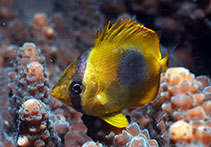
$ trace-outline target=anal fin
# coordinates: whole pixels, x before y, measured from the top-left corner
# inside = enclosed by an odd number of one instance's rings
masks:
[[[128,120],[127,119],[124,114],[120,113],[114,113],[114,114],[102,116],[100,118],[109,124],[115,127],[119,128],[123,128],[128,126],[129,124]]]

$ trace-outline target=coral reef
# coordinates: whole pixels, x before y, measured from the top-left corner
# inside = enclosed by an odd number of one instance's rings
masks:
[[[6,95],[2,102],[6,103],[9,107],[10,114],[6,114],[3,110],[2,116],[7,116],[8,115],[11,117],[3,118],[5,120],[1,126],[2,129],[6,125],[5,131],[9,133],[3,133],[1,139],[6,146],[6,142],[20,146],[58,146],[67,138],[67,140],[71,140],[71,143],[65,142],[67,144],[78,145],[82,145],[83,142],[90,140],[86,135],[86,128],[80,119],[80,114],[67,107],[62,105],[61,102],[49,97],[49,87],[48,83],[49,81],[46,70],[45,65],[45,59],[42,55],[39,49],[32,43],[26,43],[16,51],[17,56],[14,62],[14,67],[9,69],[7,72],[10,78],[9,85],[9,99],[10,105],[8,103]],[[80,134],[81,137],[84,133],[85,137],[80,138],[76,136]],[[74,138],[74,141],[71,139]]]
[[[211,128],[210,124],[211,118],[211,104],[210,106],[211,100],[210,93],[209,91],[211,83],[209,78],[205,76],[200,76],[195,78],[193,74],[190,73],[187,69],[181,68],[171,68],[173,69],[168,69],[166,73],[162,75],[161,85],[161,89],[160,93],[161,97],[159,100],[164,101],[161,106],[164,112],[165,112],[173,119],[174,123],[170,125],[169,131],[170,133],[170,139],[175,142],[178,143],[185,141],[193,143],[198,141],[202,144],[206,145],[210,145],[209,139],[211,139]]]
[[[45,67],[45,58],[41,54],[39,49],[32,43],[25,43],[22,47],[18,49],[16,59],[14,63],[14,68],[8,74],[10,78],[9,87],[9,99],[10,105],[9,110],[11,114],[12,118],[5,123],[6,126],[14,131],[13,133],[17,132],[16,139],[17,137],[17,146],[58,146],[60,142],[60,138],[56,134],[52,123],[49,117],[49,109],[47,105],[49,98],[48,94],[49,88],[47,75]]]
[[[210,78],[206,76],[197,76],[203,74],[210,75],[209,42],[209,38],[211,30],[210,19],[210,1],[178,1],[174,0],[170,1],[163,0],[159,1],[153,0],[118,0],[114,1],[108,0],[101,1],[93,0],[49,0],[50,5],[46,5],[41,1],[39,1],[43,8],[41,11],[29,5],[23,6],[23,1],[5,0],[0,0],[0,104],[0,146],[81,146],[135,146],[139,145],[158,146],[210,146],[211,128],[210,121],[211,115],[211,85]],[[85,116],[71,108],[66,106],[59,101],[52,98],[49,91],[55,83],[66,66],[84,51],[93,45],[94,37],[98,28],[102,29],[107,20],[115,21],[121,17],[135,19],[139,22],[155,30],[161,30],[161,45],[168,46],[171,41],[178,40],[181,42],[173,55],[177,58],[171,65],[182,65],[188,68],[171,68],[166,72],[161,75],[160,89],[157,98],[153,103],[134,109],[124,110],[123,112],[130,117],[131,121],[130,125],[126,128],[122,129],[117,129],[108,125],[101,120],[95,117]],[[49,7],[52,7],[51,11],[43,11]]]

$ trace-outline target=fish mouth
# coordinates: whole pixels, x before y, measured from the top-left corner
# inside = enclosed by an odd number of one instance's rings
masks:
[[[70,106],[72,106],[70,102],[69,101],[70,98],[67,96],[64,90],[65,90],[63,86],[57,86],[57,85],[53,87],[51,91],[51,95],[55,98],[61,101],[61,102]]]
[[[51,95],[56,98],[58,98],[58,95],[57,92],[58,94],[57,89],[59,89],[55,86],[54,86],[51,91]]]
[[[55,93],[54,89],[52,89],[51,94],[54,98],[56,94]]]

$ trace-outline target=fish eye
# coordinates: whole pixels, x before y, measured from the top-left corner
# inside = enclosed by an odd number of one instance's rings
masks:
[[[82,90],[82,85],[80,81],[73,81],[70,86],[69,89],[72,95],[77,95],[81,94]]]

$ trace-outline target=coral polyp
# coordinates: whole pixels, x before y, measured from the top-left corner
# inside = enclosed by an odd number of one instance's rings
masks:
[[[34,146],[77,147],[81,146],[86,147],[100,147],[109,146],[113,147],[142,146],[160,146],[165,147],[174,146],[178,147],[195,146],[209,147],[211,138],[211,83],[210,76],[211,72],[210,67],[210,15],[211,9],[209,1],[191,1],[187,0],[181,1],[172,0],[171,2],[165,0],[159,1],[139,0],[118,0],[114,1],[106,0],[102,1],[94,0],[50,0],[44,1],[40,0],[32,1],[24,0],[20,1],[10,0],[0,0],[0,121],[0,147],[17,146],[29,147]],[[172,55],[170,55],[169,69],[165,72],[161,74],[160,87],[156,99],[151,103],[137,108],[122,110],[130,121],[129,127],[119,129],[110,126],[95,117],[85,116],[55,99],[50,94],[52,88],[65,68],[84,51],[92,47],[94,43],[94,39],[97,29],[102,29],[107,21],[111,20],[112,24],[120,18],[130,19],[151,29],[156,30],[161,30],[160,42],[164,57],[168,44],[171,48],[171,42],[180,42]]]

